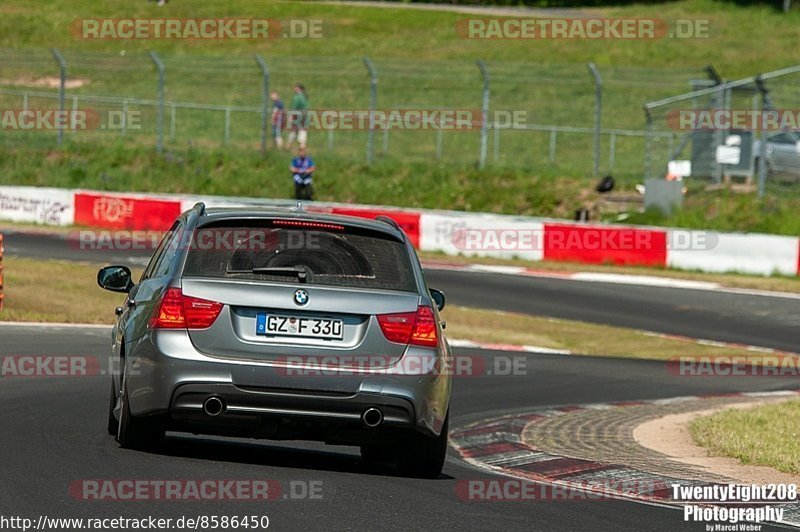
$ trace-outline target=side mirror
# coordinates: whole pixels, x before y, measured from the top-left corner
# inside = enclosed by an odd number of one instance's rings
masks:
[[[134,284],[131,279],[132,275],[130,269],[124,266],[108,266],[99,270],[97,277],[97,282],[100,287],[107,290],[115,292],[128,293],[133,288]]]
[[[430,289],[429,292],[439,311],[444,310],[446,302],[445,294],[441,291],[437,289]]]

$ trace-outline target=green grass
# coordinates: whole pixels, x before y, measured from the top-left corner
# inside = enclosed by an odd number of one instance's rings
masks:
[[[42,261],[28,258],[7,257],[3,259],[4,273],[4,304],[0,314],[0,321],[25,321],[71,323],[88,323],[111,324],[114,318],[114,308],[123,303],[124,295],[116,294],[100,289],[96,284],[96,273],[100,266],[86,263],[48,260]],[[56,292],[59,296],[53,297]]]
[[[34,148],[15,147],[0,151],[0,168],[6,169],[0,176],[0,184],[22,184],[65,187],[86,187],[107,190],[157,191],[183,193],[201,193],[273,198],[287,198],[294,194],[288,168],[290,156],[285,153],[274,153],[263,159],[253,152],[216,149],[194,149],[183,152],[169,152],[162,158],[146,147],[73,145],[63,151],[54,150],[42,152]],[[453,171],[443,164],[403,163],[395,161],[382,161],[370,167],[333,154],[313,152],[319,168],[315,181],[317,199],[334,201],[399,205],[412,207],[447,208],[482,211],[517,212],[530,214],[546,212],[567,215],[574,210],[570,189],[579,186],[579,180],[535,176],[522,171],[509,169],[499,172],[469,170]]]
[[[288,170],[290,156],[284,152],[270,154],[262,159],[255,151],[197,147],[183,151],[170,150],[160,157],[148,146],[71,143],[61,150],[16,145],[0,149],[0,185],[23,185],[90,188],[102,190],[207,194],[271,198],[291,198],[293,190]],[[568,218],[580,207],[590,205],[599,200],[591,180],[561,175],[553,167],[537,172],[511,168],[479,170],[472,168],[454,168],[439,162],[408,162],[381,159],[370,167],[324,149],[313,153],[319,169],[315,183],[317,200],[392,205],[416,208],[436,208]],[[792,235],[800,234],[800,197],[769,194],[761,201],[750,195],[704,191],[701,186],[691,186],[682,210],[669,218],[654,212],[632,214],[625,223],[681,226],[726,231],[754,231]],[[615,221],[610,214],[605,221]]]
[[[754,465],[769,466],[786,473],[800,474],[800,400],[793,400],[776,404],[770,404],[749,409],[729,409],[693,420],[688,427],[696,443],[709,449],[710,453],[734,458],[745,464]]]
[[[109,95],[154,99],[155,73],[145,51],[156,50],[167,64],[167,100],[259,106],[262,78],[251,55],[261,53],[271,67],[270,84],[287,98],[294,81],[305,81],[316,109],[365,109],[369,103],[369,81],[361,59],[369,54],[379,71],[378,108],[442,107],[476,109],[481,103],[481,82],[474,59],[484,59],[492,75],[492,110],[527,110],[529,123],[590,127],[593,114],[593,88],[586,62],[598,63],[604,78],[604,127],[643,129],[642,102],[689,90],[688,80],[705,77],[700,68],[711,62],[729,80],[797,63],[794,45],[800,10],[785,15],[766,5],[742,6],[715,0],[697,0],[591,9],[593,13],[615,17],[654,17],[666,20],[709,19],[712,38],[614,41],[590,40],[465,40],[456,35],[454,23],[469,16],[458,13],[349,7],[303,2],[231,0],[225,4],[224,16],[315,19],[323,20],[324,39],[300,39],[199,41],[130,41],[74,39],[68,26],[78,18],[219,17],[219,3],[171,1],[165,8],[144,0],[121,7],[117,2],[80,0],[69,2],[8,0],[0,8],[0,56],[4,57],[0,85],[17,89],[35,79],[58,74],[48,48],[61,48],[68,62],[68,76],[86,84],[68,91],[68,96]],[[490,136],[488,167],[478,172],[479,134],[475,131],[442,133],[441,159],[437,158],[437,135],[433,132],[391,131],[386,154],[380,132],[375,139],[377,163],[365,166],[366,132],[336,131],[331,140],[325,132],[311,131],[309,143],[320,169],[317,185],[319,199],[565,217],[594,200],[590,135],[559,133],[555,164],[549,161],[549,133],[501,131],[498,156],[494,157],[494,135]],[[231,113],[230,146],[222,147],[224,120],[223,112],[176,109],[175,135],[170,135],[171,113],[166,110],[166,156],[153,155],[156,117],[153,108],[130,106],[141,113],[141,130],[126,133],[103,131],[67,133],[64,151],[55,148],[55,133],[28,134],[0,131],[0,184],[29,184],[125,190],[282,197],[290,195],[287,154],[272,154],[262,161],[257,155],[260,127],[257,113]],[[705,191],[692,189],[683,212],[667,218],[651,213],[633,215],[629,222],[798,234],[798,194],[775,191],[764,200]],[[624,191],[641,180],[644,140],[619,136],[613,172]],[[21,108],[19,96],[0,96],[0,108]],[[608,170],[609,137],[603,138],[600,170]],[[119,106],[81,100],[81,105],[105,111]],[[29,107],[53,107],[54,100],[30,98]]]
[[[472,60],[479,57],[487,60],[541,63],[581,63],[591,60],[601,65],[615,65],[653,67],[682,67],[714,63],[729,77],[784,67],[794,53],[786,45],[794,41],[800,14],[796,9],[786,16],[768,5],[739,6],[731,2],[715,0],[691,0],[582,10],[614,17],[653,17],[671,21],[678,19],[710,19],[711,39],[632,40],[619,43],[600,40],[569,41],[547,40],[464,40],[455,35],[454,26],[457,21],[469,17],[459,13],[346,7],[310,2],[259,0],[228,0],[222,12],[217,2],[172,2],[165,8],[156,7],[155,2],[139,2],[122,5],[115,1],[73,0],[68,4],[55,0],[42,0],[32,3],[21,0],[6,0],[0,8],[0,46],[19,48],[54,47],[91,51],[134,52],[153,49],[166,54],[223,56],[230,55],[247,56],[257,51],[267,56],[331,56],[368,54],[374,57],[419,60]],[[70,23],[79,18],[130,17],[252,17],[322,19],[326,37],[322,39],[278,39],[261,42],[242,40],[204,41],[145,41],[121,43],[113,40],[77,40],[68,31]]]

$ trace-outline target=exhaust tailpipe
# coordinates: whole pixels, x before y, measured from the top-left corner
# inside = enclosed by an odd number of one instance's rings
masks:
[[[203,410],[205,414],[211,417],[215,417],[223,413],[225,409],[225,403],[220,397],[212,396],[207,398],[203,404]]]
[[[374,428],[382,424],[383,420],[383,413],[379,409],[374,407],[370,407],[363,412],[361,417],[362,421],[365,426],[370,428]]]

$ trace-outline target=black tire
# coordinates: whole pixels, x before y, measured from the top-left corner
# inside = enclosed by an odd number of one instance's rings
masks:
[[[119,428],[119,424],[117,420],[114,415],[114,409],[116,406],[117,399],[114,384],[113,377],[111,380],[111,386],[108,413],[107,430],[109,435],[116,436],[118,433]]]
[[[127,390],[127,386],[123,383],[123,390],[120,398],[122,405],[116,441],[124,448],[143,450],[151,449],[159,444],[163,437],[164,431],[160,419],[156,417],[133,417],[130,411]]]
[[[403,442],[399,452],[397,467],[401,475],[411,477],[432,479],[437,477],[441,474],[447,453],[448,439],[449,413],[443,425],[441,433],[438,437],[431,437],[416,433],[410,436]]]

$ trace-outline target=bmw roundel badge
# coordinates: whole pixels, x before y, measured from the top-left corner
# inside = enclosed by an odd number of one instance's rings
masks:
[[[294,294],[294,300],[296,304],[300,305],[304,305],[308,303],[309,299],[309,295],[307,291],[302,289],[297,289]]]

